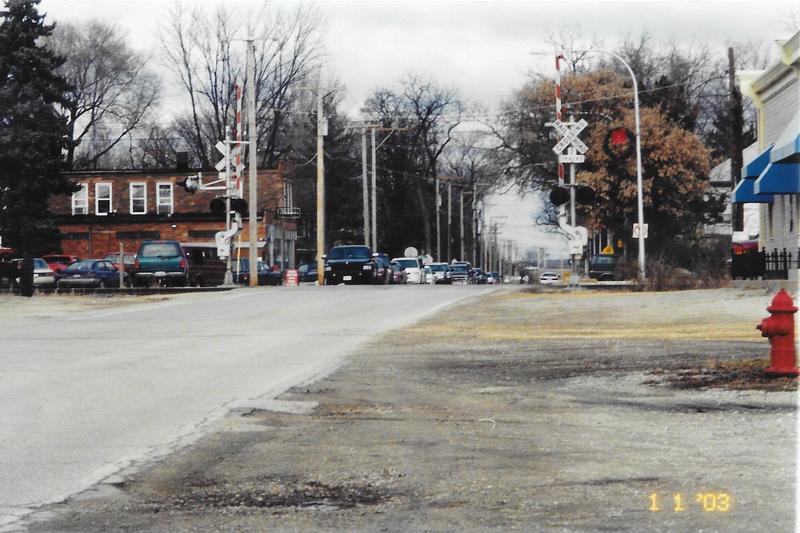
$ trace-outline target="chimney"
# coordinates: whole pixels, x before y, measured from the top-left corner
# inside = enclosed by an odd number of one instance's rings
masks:
[[[178,171],[188,171],[189,167],[188,152],[176,152],[176,163]]]

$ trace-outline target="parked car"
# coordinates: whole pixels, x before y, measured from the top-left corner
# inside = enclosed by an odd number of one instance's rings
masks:
[[[447,263],[431,263],[427,266],[429,266],[433,274],[434,278],[434,283],[439,284],[452,284],[452,280],[450,268]]]
[[[224,283],[227,266],[227,261],[220,259],[216,245],[197,243],[181,243],[182,250],[186,257],[188,268],[188,284],[195,287],[212,286],[218,286]]]
[[[376,266],[375,259],[369,247],[362,245],[334,246],[325,257],[325,276],[324,280],[325,284],[354,283],[373,283],[375,279]]]
[[[111,262],[101,259],[88,259],[76,261],[63,270],[59,277],[57,285],[59,289],[64,288],[96,288],[119,287],[119,271]],[[127,284],[128,277],[127,273],[123,273],[123,285]]]
[[[278,270],[271,270],[265,261],[258,260],[257,266],[258,285],[262,286],[269,285],[277,286],[282,284],[282,273]],[[241,258],[233,261],[232,268],[233,281],[239,284],[248,285],[250,278],[249,258]]]
[[[557,273],[550,271],[546,271],[541,274],[540,279],[540,284],[556,284],[560,282],[560,277]]]
[[[57,275],[54,271],[43,258],[33,258],[33,285],[35,288],[52,287],[56,286]],[[23,259],[13,259],[11,269],[15,273],[11,283],[12,286],[19,286],[21,281],[22,267]]]
[[[132,270],[135,264],[136,255],[132,253],[124,253],[122,256],[122,260],[120,260],[120,253],[112,253],[106,255],[103,259],[107,261],[111,261],[117,269],[120,269],[123,263],[126,272]]]
[[[144,240],[141,245],[137,254],[133,272],[133,283],[137,286],[148,286],[158,284],[182,286],[186,286],[189,281],[188,264],[185,255],[178,241],[162,240]]]
[[[387,284],[390,282],[391,272],[391,262],[388,255],[384,253],[373,253],[373,257],[375,261],[376,270],[375,271],[375,278],[374,282],[378,284]]]
[[[450,264],[449,267],[452,283],[462,283],[466,284],[472,282],[473,271],[470,263],[464,262],[456,262]]]
[[[57,274],[72,263],[78,260],[78,258],[74,256],[66,255],[49,254],[41,257],[47,263],[51,270]]]
[[[599,281],[614,281],[618,279],[618,276],[616,272],[617,267],[619,264],[619,257],[614,255],[600,254],[591,258],[588,276]]]
[[[480,284],[487,284],[487,276],[483,269],[479,268],[475,268],[473,275],[473,283]]]
[[[415,257],[398,257],[391,261],[396,262],[402,266],[406,274],[406,282],[412,284],[419,284],[426,283],[423,274],[423,268],[422,259]]]
[[[501,275],[497,272],[488,272],[486,273],[487,279],[487,283],[490,284],[500,284],[502,280],[502,279]]]
[[[390,283],[395,284],[407,284],[407,275],[402,265],[395,261],[391,261],[390,264],[391,268],[391,272]]]
[[[304,263],[298,266],[298,273],[300,282],[315,282],[318,280],[317,263]]]

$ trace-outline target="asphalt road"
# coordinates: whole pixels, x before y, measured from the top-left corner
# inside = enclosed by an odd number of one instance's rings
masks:
[[[460,299],[487,293],[487,289],[475,287],[357,287],[242,289],[227,293],[181,295],[158,301],[131,304],[131,298],[116,301],[42,296],[31,300],[0,296],[0,494],[0,525],[8,525],[37,506],[59,500],[199,438],[208,423],[233,408],[277,394],[290,387],[334,370],[347,352],[379,332],[410,324]]]

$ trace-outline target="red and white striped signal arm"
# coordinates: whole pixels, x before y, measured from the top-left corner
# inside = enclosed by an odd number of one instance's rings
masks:
[[[564,58],[563,53],[560,53],[555,56],[556,78],[555,91],[556,113],[556,121],[561,123],[562,117],[562,91],[561,80],[560,63]],[[559,185],[563,185],[564,181],[564,164],[559,161],[557,155],[558,183]],[[559,140],[560,140],[561,136],[556,129]]]

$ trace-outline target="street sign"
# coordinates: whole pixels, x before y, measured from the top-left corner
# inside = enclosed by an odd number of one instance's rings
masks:
[[[585,156],[580,154],[559,154],[559,163],[585,163]]]
[[[640,226],[638,223],[634,223],[633,226],[633,238],[637,240],[640,236]],[[644,223],[646,224],[643,224],[643,235],[642,233],[643,238],[647,238],[648,236],[648,224]]]
[[[278,207],[276,212],[277,218],[296,219],[300,218],[301,214],[300,208],[296,207]]]

